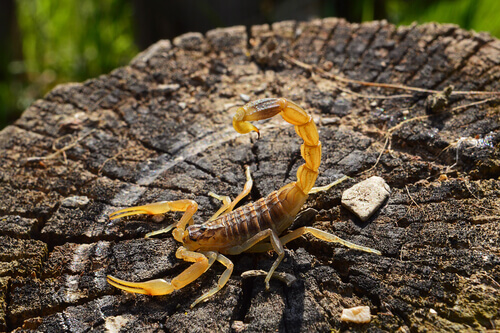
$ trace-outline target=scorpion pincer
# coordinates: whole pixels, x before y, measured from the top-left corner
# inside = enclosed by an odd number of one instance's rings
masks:
[[[307,233],[325,241],[340,243],[350,248],[381,255],[379,251],[351,243],[324,231],[311,227],[301,227],[288,233],[282,234],[290,225],[308,197],[308,194],[326,190],[340,181],[321,187],[313,188],[317,177],[321,159],[321,144],[316,126],[311,116],[295,103],[284,98],[267,98],[251,102],[239,108],[233,118],[233,126],[237,132],[244,134],[254,131],[259,133],[258,129],[249,122],[270,118],[278,114],[286,121],[294,126],[297,134],[305,141],[301,146],[301,154],[305,162],[297,171],[297,181],[286,185],[264,198],[234,210],[235,205],[250,192],[253,183],[248,166],[246,170],[246,181],[243,191],[231,202],[229,197],[208,193],[223,202],[223,206],[204,224],[193,224],[193,217],[199,205],[193,200],[164,201],[120,210],[109,215],[111,219],[140,214],[161,214],[171,211],[180,211],[184,213],[180,220],[166,228],[147,235],[145,237],[167,232],[173,229],[173,238],[182,244],[176,252],[176,258],[194,263],[169,282],[163,279],[156,279],[143,282],[133,282],[125,281],[109,275],[107,279],[110,284],[128,292],[153,295],[165,295],[182,288],[201,276],[216,260],[227,268],[220,277],[217,285],[195,300],[191,307],[207,299],[224,287],[233,271],[233,263],[224,255],[236,255],[246,251],[253,252],[263,252],[273,250],[279,255],[266,275],[265,282],[267,290],[272,275],[284,257],[285,253],[283,245]]]

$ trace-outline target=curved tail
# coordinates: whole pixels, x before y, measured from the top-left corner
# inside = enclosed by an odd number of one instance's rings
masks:
[[[317,129],[312,118],[308,113],[295,103],[284,98],[267,98],[254,101],[246,104],[238,109],[233,119],[233,126],[238,133],[245,134],[253,131],[260,132],[257,128],[248,121],[260,120],[270,118],[280,113],[284,120],[293,125],[296,132],[304,141],[301,147],[301,154],[305,162],[297,171],[297,182],[287,185],[278,191],[281,192],[286,189],[291,189],[292,187],[301,192],[293,195],[304,196],[303,200],[293,199],[294,203],[299,201],[303,202],[314,185],[318,175],[318,171],[321,161],[321,146]]]

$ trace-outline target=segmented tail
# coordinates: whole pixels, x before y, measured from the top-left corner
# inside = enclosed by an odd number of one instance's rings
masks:
[[[251,102],[238,109],[233,119],[233,127],[240,133],[245,134],[253,131],[260,132],[257,128],[248,121],[260,120],[270,118],[280,113],[284,120],[293,125],[296,132],[304,141],[301,147],[301,154],[305,161],[304,165],[300,166],[297,172],[297,186],[306,196],[314,185],[318,174],[318,169],[321,162],[321,144],[319,140],[319,134],[312,118],[308,113],[295,103],[284,98],[267,98]]]
[[[233,126],[237,132],[244,134],[255,131],[259,134],[259,130],[249,121],[268,119],[280,113],[283,119],[294,126],[296,133],[305,141],[301,146],[301,154],[305,162],[297,171],[297,182],[286,185],[278,191],[280,199],[283,201],[285,207],[290,215],[296,214],[306,199],[309,192],[313,187],[318,175],[318,171],[321,161],[321,145],[318,132],[312,116],[295,103],[284,98],[267,98],[254,101],[246,104],[238,109],[233,119]]]

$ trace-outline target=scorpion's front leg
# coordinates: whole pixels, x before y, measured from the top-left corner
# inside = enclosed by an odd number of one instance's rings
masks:
[[[211,289],[193,302],[191,305],[191,309],[197,304],[204,301],[216,293],[221,289],[222,289],[229,279],[232,273],[234,265],[229,259],[221,254],[217,254],[216,260],[225,266],[226,266],[226,270],[224,272],[220,277],[218,281],[217,286]]]
[[[189,225],[193,223],[192,217],[198,209],[198,205],[195,201],[187,199],[182,199],[184,200],[158,202],[140,206],[131,207],[119,210],[112,213],[109,216],[111,220],[128,216],[144,214],[153,215],[157,215],[166,213],[170,211],[182,211],[186,212],[178,222],[174,223],[166,228],[155,231],[148,234],[145,236],[148,237],[167,232],[176,227]]]
[[[223,206],[207,221],[209,222],[214,220],[223,213],[227,213],[232,211],[238,202],[242,200],[246,196],[249,194],[253,185],[253,180],[250,173],[250,169],[247,165],[245,168],[245,172],[247,180],[242,191],[232,202],[229,196],[224,196],[218,195],[212,192],[207,193],[211,196],[223,202]]]
[[[217,258],[218,253],[210,251],[204,254],[187,250],[187,249],[181,246],[176,253],[177,258],[190,262],[195,262],[193,264],[169,282],[163,279],[156,279],[143,282],[132,282],[119,279],[109,275],[107,277],[107,282],[115,287],[131,293],[137,293],[151,295],[165,295],[182,288],[196,279],[204,273],[213,263]]]

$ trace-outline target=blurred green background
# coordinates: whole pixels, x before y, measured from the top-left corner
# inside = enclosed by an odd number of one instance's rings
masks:
[[[188,31],[204,32],[215,27],[269,23],[287,19],[306,20],[317,17],[343,17],[352,22],[386,19],[395,24],[409,24],[414,21],[421,23],[432,21],[459,24],[462,28],[488,32],[500,38],[500,0],[360,0],[356,1],[336,0],[242,0],[238,1],[222,0],[87,0],[83,1],[65,0],[0,0],[0,42],[2,46],[0,53],[0,129],[11,123],[36,99],[41,97],[59,83],[80,81],[106,73],[129,62],[138,52],[160,39],[169,39]]]

